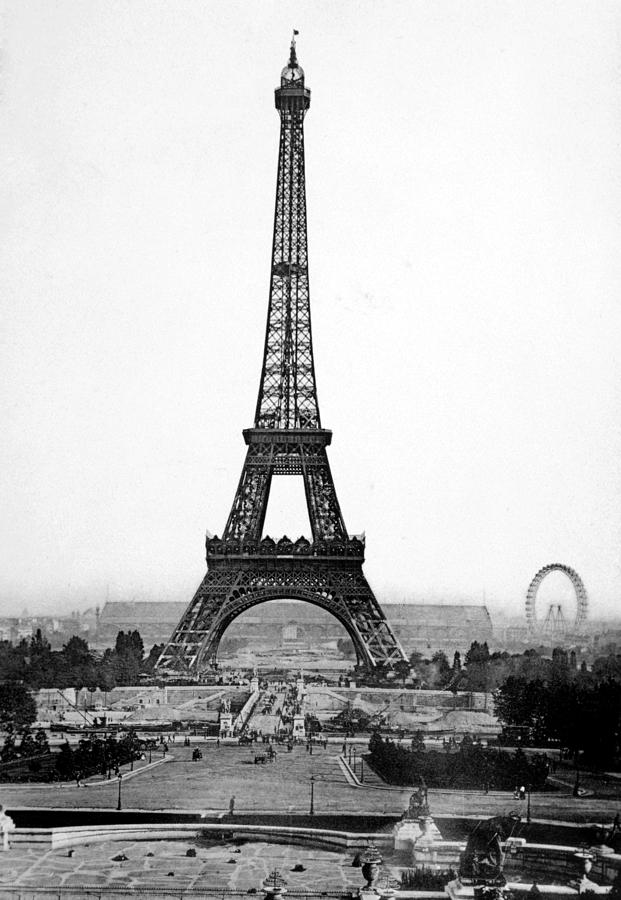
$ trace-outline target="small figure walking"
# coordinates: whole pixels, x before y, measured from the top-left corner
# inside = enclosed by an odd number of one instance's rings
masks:
[[[234,816],[235,800],[235,795],[232,795],[229,802],[229,814],[232,818]]]

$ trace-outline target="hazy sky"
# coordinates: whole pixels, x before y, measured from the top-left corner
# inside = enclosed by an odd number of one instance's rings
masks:
[[[610,614],[621,596],[621,166],[621,2],[370,0],[311,2],[7,0],[3,18],[1,341],[1,534],[0,599],[7,615],[132,597],[189,600],[204,572],[204,532],[222,533],[246,453],[240,430],[253,424],[267,306],[279,121],[272,101],[294,26],[312,100],[305,126],[312,310],[318,389],[323,425],[335,431],[329,458],[348,530],[367,535],[367,574],[380,599],[471,599],[519,613],[529,581],[540,567],[556,560],[577,568],[587,586],[593,616]],[[308,532],[301,481],[277,478],[266,529],[272,534]],[[551,581],[541,602],[554,597]]]

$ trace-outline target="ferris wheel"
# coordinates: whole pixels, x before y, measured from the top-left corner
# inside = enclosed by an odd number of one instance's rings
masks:
[[[576,571],[570,567],[559,563],[554,563],[543,567],[536,574],[529,586],[526,596],[525,612],[529,631],[532,635],[537,631],[550,632],[557,634],[566,632],[577,633],[586,620],[588,609],[588,596],[582,580]],[[538,590],[542,582],[550,573],[557,571],[565,574],[572,583],[576,598],[576,610],[573,622],[567,622],[564,616],[561,604],[551,604],[544,621],[540,624],[537,618],[536,602]]]

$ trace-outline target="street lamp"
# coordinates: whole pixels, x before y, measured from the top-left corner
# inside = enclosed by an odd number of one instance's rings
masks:
[[[122,777],[123,779],[122,773],[119,773],[118,778],[118,796],[117,809],[119,812],[122,808],[121,795],[121,791]]]
[[[363,761],[363,757],[361,757],[360,760],[360,783],[364,783],[364,774]]]
[[[527,786],[527,814],[526,819],[527,823],[531,823],[531,786],[529,783]]]
[[[310,779],[310,815],[314,815],[314,790],[315,776],[311,774]]]

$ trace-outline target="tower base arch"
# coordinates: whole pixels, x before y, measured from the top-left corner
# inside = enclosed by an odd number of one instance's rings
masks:
[[[298,600],[318,606],[332,615],[340,622],[353,642],[359,665],[372,671],[379,665],[391,665],[405,657],[362,571],[362,558],[351,557],[343,559],[309,555],[305,558],[252,555],[248,557],[211,559],[207,573],[160,657],[157,666],[157,671],[198,676],[209,669],[226,629],[242,613],[260,604],[273,600]]]

